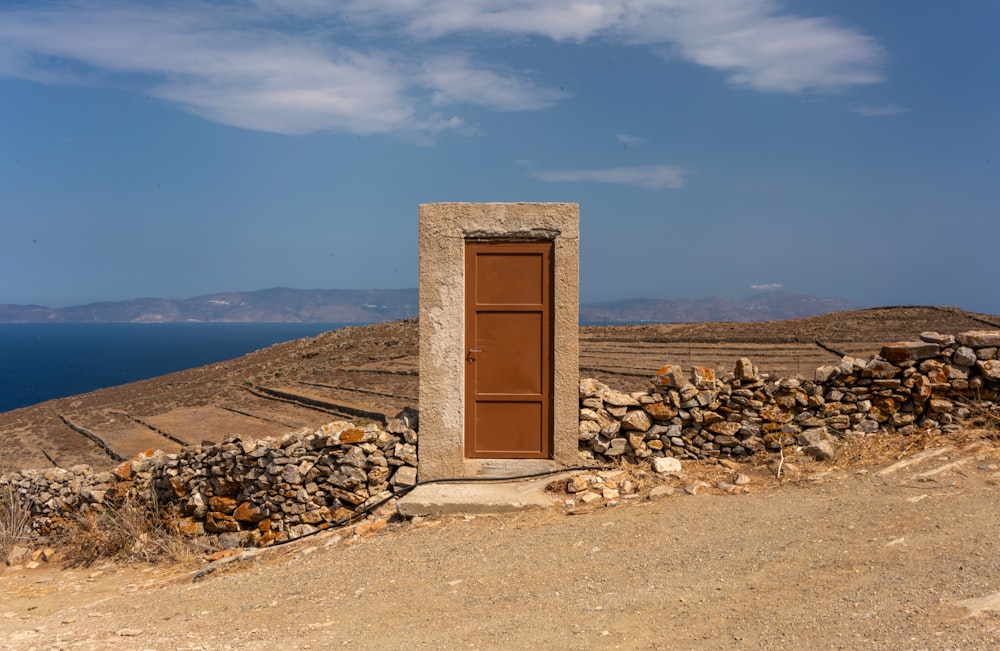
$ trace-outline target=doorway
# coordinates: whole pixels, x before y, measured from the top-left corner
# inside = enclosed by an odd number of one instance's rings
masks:
[[[553,437],[552,399],[553,391],[553,247],[552,241],[530,242],[466,241],[465,366],[465,457],[470,458],[503,458],[548,459],[552,457]]]

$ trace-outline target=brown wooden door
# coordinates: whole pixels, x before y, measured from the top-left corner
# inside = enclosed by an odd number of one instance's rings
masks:
[[[553,383],[552,372],[552,242],[514,243],[468,242],[466,246],[466,308],[465,449],[467,458],[550,458],[552,449],[551,400]]]

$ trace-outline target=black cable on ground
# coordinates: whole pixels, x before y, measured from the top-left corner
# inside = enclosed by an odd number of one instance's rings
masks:
[[[274,542],[271,546],[278,546],[300,540],[333,529],[347,526],[365,516],[384,504],[392,500],[401,498],[419,486],[434,484],[449,483],[493,482],[521,480],[578,471],[605,470],[612,466],[605,466],[593,465],[591,466],[574,466],[521,475],[505,476],[452,477],[421,481],[393,492],[387,497],[356,512],[345,520],[332,522],[331,526],[301,535],[296,537]]]

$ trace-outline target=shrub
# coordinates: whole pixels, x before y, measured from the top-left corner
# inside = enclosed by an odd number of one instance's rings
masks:
[[[31,538],[31,521],[29,508],[21,496],[10,482],[4,482],[0,487],[0,561],[5,561],[10,551],[15,545],[28,542]]]
[[[66,542],[63,548],[68,565],[89,566],[99,560],[116,560],[150,562],[165,560],[188,562],[192,560],[209,547],[198,539],[193,539],[182,534],[162,515],[155,503],[141,502],[133,498],[128,498],[117,504],[105,504],[101,510],[80,516],[67,532]]]

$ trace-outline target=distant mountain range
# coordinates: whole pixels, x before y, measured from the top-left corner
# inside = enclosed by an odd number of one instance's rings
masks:
[[[97,303],[57,309],[34,305],[0,304],[0,323],[110,323],[114,322],[151,323],[187,322],[289,322],[368,323],[416,317],[418,313],[418,293],[416,289],[384,290],[346,290],[273,288],[259,291],[218,293],[177,300],[149,298]],[[700,300],[635,299],[583,304],[580,310],[581,323],[600,324],[656,322],[770,321],[814,316],[836,311],[858,309],[862,306],[842,300],[776,292],[767,292],[736,301],[717,297]]]
[[[144,323],[193,322],[288,322],[369,323],[413,317],[418,314],[418,294],[416,289],[384,290],[346,290],[273,288],[259,291],[217,293],[185,299],[168,299],[146,298],[112,302],[102,302],[56,309],[32,305],[0,305],[0,322],[28,323],[89,322],[100,323],[121,322]]]
[[[633,323],[757,322],[804,318],[839,311],[861,309],[865,306],[838,299],[817,297],[775,291],[758,294],[742,300],[729,300],[718,296],[697,300],[667,300],[643,298],[586,304],[580,307],[580,323],[598,324]]]

